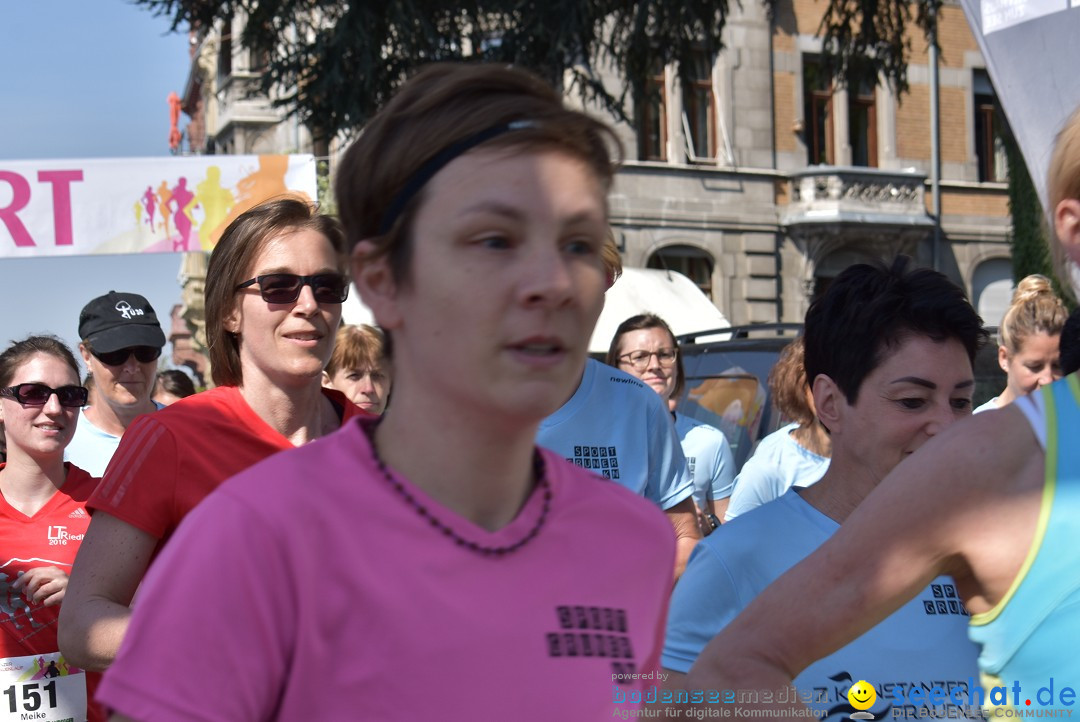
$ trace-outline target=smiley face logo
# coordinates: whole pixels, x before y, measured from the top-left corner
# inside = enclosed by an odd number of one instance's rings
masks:
[[[850,687],[847,695],[850,703],[856,710],[866,710],[873,706],[876,700],[876,692],[873,686],[864,680],[861,680]]]

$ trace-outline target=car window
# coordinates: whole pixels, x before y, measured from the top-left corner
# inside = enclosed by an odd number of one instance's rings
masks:
[[[680,413],[709,424],[723,431],[732,448],[737,468],[741,466],[759,439],[780,426],[780,415],[773,407],[767,383],[768,375],[782,348],[791,339],[773,339],[769,343],[746,347],[742,345],[711,344],[706,347],[683,347],[683,359],[686,375],[686,389],[677,407]]]

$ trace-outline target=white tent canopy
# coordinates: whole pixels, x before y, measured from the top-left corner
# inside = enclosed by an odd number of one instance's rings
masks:
[[[730,323],[706,295],[687,277],[678,272],[637,268],[625,268],[623,274],[606,294],[604,309],[597,323],[589,345],[590,353],[605,353],[618,326],[626,319],[642,313],[653,313],[665,320],[676,335],[729,327]]]
[[[636,268],[626,268],[621,278],[606,293],[604,309],[598,321],[589,345],[590,353],[605,353],[619,323],[632,316],[648,312],[656,314],[665,320],[677,335],[727,327],[731,325],[721,312],[689,278],[676,272]],[[344,321],[351,324],[374,323],[371,311],[362,303],[354,285],[341,311]]]

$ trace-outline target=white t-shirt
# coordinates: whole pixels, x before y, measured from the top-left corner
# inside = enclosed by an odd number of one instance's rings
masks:
[[[79,418],[75,432],[64,453],[64,459],[87,472],[93,477],[102,477],[112,457],[118,448],[121,438],[105,432],[91,422],[86,415],[87,406],[80,409]],[[155,411],[165,407],[161,404],[154,401]]]
[[[661,666],[686,673],[704,646],[772,582],[823,544],[840,527],[793,491],[721,527],[696,545],[689,563],[672,596]],[[967,637],[968,614],[950,577],[938,577],[920,594],[854,642],[808,667],[793,681],[800,692],[813,691],[812,707],[832,709],[838,705],[848,705],[847,690],[856,681],[865,680],[873,685],[879,698],[869,711],[879,720],[890,715],[887,709],[899,691],[906,695],[912,686],[941,687],[947,692],[957,687],[963,687],[962,699],[968,699],[968,684],[978,685],[977,648]],[[974,711],[960,709],[961,717]]]
[[[790,488],[810,486],[821,478],[828,468],[830,460],[805,449],[790,436],[791,432],[798,428],[798,424],[793,423],[776,431],[762,439],[753,454],[744,464],[734,483],[734,488],[725,516],[725,521],[729,521],[786,493]]]
[[[1029,422],[1041,448],[1045,451],[1047,442],[1047,433],[1045,411],[1042,394],[1035,392],[1017,398],[1014,403],[1021,411]],[[997,397],[975,409],[972,414],[999,408],[995,404]]]
[[[734,458],[729,444],[722,431],[710,425],[687,416],[675,413],[675,428],[687,461],[688,470],[694,485],[694,498],[698,508],[704,510],[708,500],[716,501],[730,497],[734,486],[735,470]]]
[[[574,394],[563,406],[541,423],[536,444],[550,449],[580,467],[593,471],[653,501],[662,509],[669,509],[693,494],[693,487],[682,449],[669,413],[658,395],[636,377],[589,358],[586,364],[582,380]]]
[[[999,408],[998,403],[998,397],[994,397],[974,409],[972,413],[977,414],[982,412]]]

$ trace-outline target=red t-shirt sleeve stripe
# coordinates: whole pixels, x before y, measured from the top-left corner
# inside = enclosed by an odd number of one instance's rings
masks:
[[[119,504],[132,480],[161,436],[167,430],[147,418],[139,420],[126,431],[118,449],[106,470],[101,483],[93,500],[95,506],[105,507]]]

